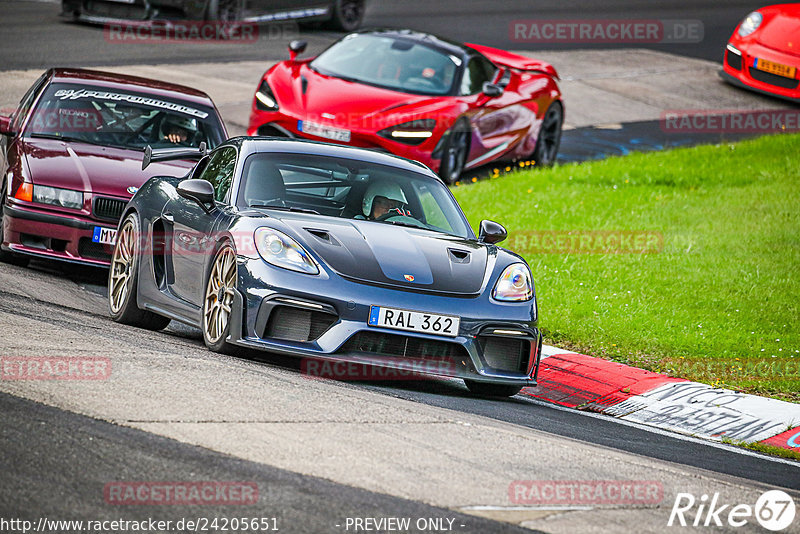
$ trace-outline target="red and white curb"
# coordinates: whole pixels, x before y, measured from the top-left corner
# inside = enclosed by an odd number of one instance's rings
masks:
[[[759,442],[800,452],[800,405],[783,401],[717,388],[704,384],[671,377],[594,357],[584,355],[544,345],[538,377],[538,387],[523,390],[523,394],[563,406],[606,414],[617,418],[697,437],[719,441],[726,439],[744,442]]]

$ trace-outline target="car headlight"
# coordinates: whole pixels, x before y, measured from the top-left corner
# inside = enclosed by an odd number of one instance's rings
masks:
[[[747,36],[751,34],[757,30],[761,24],[763,18],[760,12],[755,11],[747,15],[740,25],[738,30],[738,34],[743,37]]]
[[[254,235],[256,247],[261,257],[267,262],[275,266],[308,274],[319,274],[319,269],[308,253],[302,246],[289,236],[271,228],[263,227],[256,230]]]
[[[38,203],[53,205],[74,209],[83,209],[83,192],[46,186],[36,185],[34,184],[33,188],[32,201]]]
[[[267,111],[277,111],[279,108],[277,101],[271,89],[264,79],[255,94],[256,104],[256,109]]]
[[[436,126],[436,121],[433,119],[423,119],[405,122],[382,130],[377,133],[382,136],[405,144],[416,145],[420,144],[427,139],[431,137]]]
[[[531,299],[533,295],[533,290],[530,273],[528,267],[521,263],[517,263],[509,266],[505,269],[496,284],[492,294],[493,298],[500,301],[526,301]]]

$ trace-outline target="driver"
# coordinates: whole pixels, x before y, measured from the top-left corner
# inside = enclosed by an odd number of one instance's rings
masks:
[[[411,213],[407,207],[407,200],[403,191],[397,183],[386,181],[377,181],[370,184],[363,198],[362,205],[363,217],[358,215],[358,218],[365,218],[368,220],[375,220],[381,217],[395,213],[399,216],[404,216],[411,217]]]
[[[189,138],[197,131],[197,127],[195,119],[181,117],[174,115],[170,115],[165,118],[161,128],[162,132],[162,138],[172,143],[177,144],[186,143]]]

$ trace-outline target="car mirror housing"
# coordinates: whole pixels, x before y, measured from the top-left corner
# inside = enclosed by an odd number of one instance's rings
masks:
[[[504,88],[499,85],[489,82],[484,82],[482,89],[482,93],[487,97],[492,98],[496,98],[502,96],[504,92]]]
[[[0,115],[0,134],[5,135],[11,135],[14,133],[11,131],[12,117],[10,116]]]
[[[182,181],[178,184],[177,189],[178,194],[183,197],[196,202],[205,208],[209,205],[213,205],[214,201],[214,189],[211,183],[205,180],[199,179],[190,179]]]
[[[501,242],[507,238],[507,231],[503,226],[496,222],[489,220],[482,220],[480,224],[479,241],[488,244],[495,244]]]
[[[294,40],[290,42],[288,47],[290,55],[290,60],[293,61],[295,60],[297,56],[305,51],[307,46],[307,42],[302,40]]]

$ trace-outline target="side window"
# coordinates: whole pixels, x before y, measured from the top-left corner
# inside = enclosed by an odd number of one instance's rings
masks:
[[[422,183],[415,183],[414,184],[415,193],[417,194],[424,216],[426,223],[430,225],[446,232],[454,232],[450,224],[447,217],[428,186]]]
[[[213,185],[215,193],[215,200],[222,201],[226,195],[231,185],[233,178],[236,161],[237,151],[233,148],[228,147],[220,150],[211,156],[206,167],[198,178],[209,181]]]
[[[473,56],[469,61],[464,71],[460,91],[461,95],[470,95],[480,93],[484,82],[490,81],[494,78],[496,69],[492,63],[480,56]]]
[[[14,115],[14,119],[11,126],[12,131],[19,132],[25,119],[27,116],[35,99],[44,86],[47,77],[47,73],[45,73],[37,80],[23,97]]]

